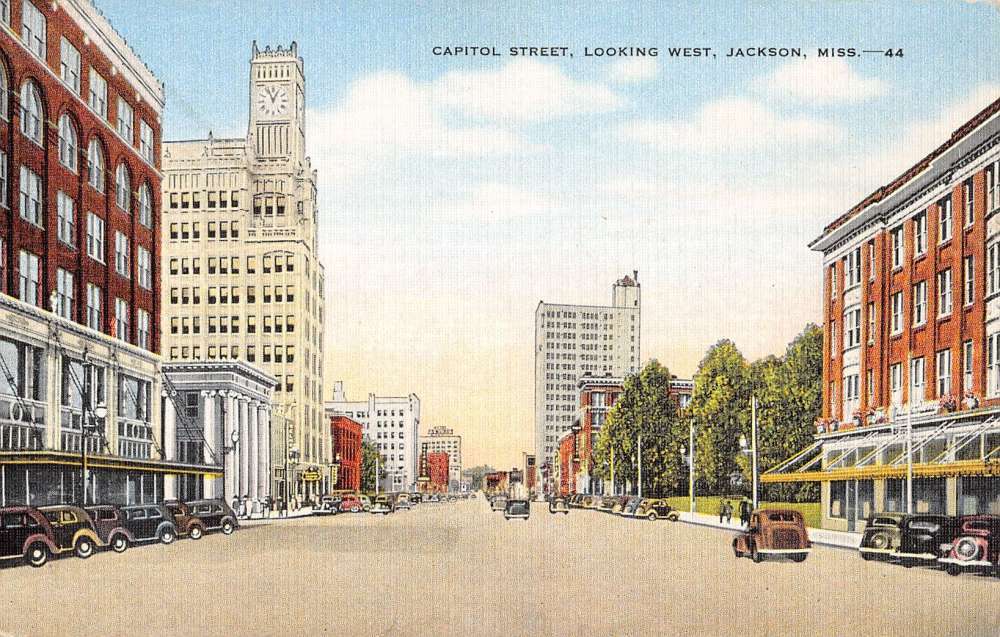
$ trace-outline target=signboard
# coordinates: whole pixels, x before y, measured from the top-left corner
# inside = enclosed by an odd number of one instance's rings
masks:
[[[310,466],[302,472],[301,476],[303,481],[309,482],[313,482],[321,480],[321,473],[318,467],[314,466]]]

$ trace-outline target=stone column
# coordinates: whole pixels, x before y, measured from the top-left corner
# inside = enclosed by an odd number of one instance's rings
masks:
[[[272,476],[270,442],[271,412],[262,402],[258,408],[258,442],[257,446],[258,456],[257,466],[258,470],[258,497],[262,498],[271,495],[271,488]]]
[[[173,400],[167,392],[163,392],[164,408],[164,421],[162,447],[164,454],[164,460],[172,461],[176,460],[177,435],[176,428],[176,408]],[[164,474],[164,499],[176,499],[177,474]]]
[[[239,431],[238,459],[239,461],[239,496],[249,495],[249,449],[250,445],[249,424],[249,398],[242,396],[238,396],[233,402],[238,405]]]
[[[220,451],[220,442],[217,435],[216,404],[217,393],[213,391],[201,391],[203,423],[203,435],[206,443],[203,451],[205,464],[216,465],[221,462],[221,457],[213,456],[213,450],[217,455]],[[217,478],[212,478],[205,476],[203,483],[204,496],[208,498],[218,497],[215,485]]]
[[[258,420],[258,401],[251,401],[247,403],[248,427],[248,435],[246,443],[247,467],[247,484],[248,486],[247,493],[251,500],[259,499],[258,488],[258,429],[259,425]]]
[[[237,426],[238,410],[234,408],[235,401],[230,392],[220,392],[223,396],[224,419],[223,440],[221,444],[231,449],[233,445],[233,431],[238,431]],[[233,496],[237,494],[238,484],[236,480],[236,473],[237,469],[236,454],[232,450],[224,454],[224,498],[227,503],[231,503]]]

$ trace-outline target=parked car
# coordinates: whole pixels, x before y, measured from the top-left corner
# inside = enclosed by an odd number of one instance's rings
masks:
[[[504,510],[504,517],[508,520],[514,518],[528,519],[530,515],[530,501],[523,499],[511,499],[506,501],[506,504]]]
[[[397,493],[395,501],[397,511],[401,509],[409,510],[413,507],[408,493]]]
[[[794,510],[772,509],[762,509],[752,512],[748,531],[740,534],[733,540],[733,550],[737,558],[748,554],[755,563],[761,562],[765,556],[787,556],[797,562],[803,562],[811,550],[811,544],[808,538],[803,517],[800,512]]]
[[[340,501],[339,508],[340,512],[345,512],[358,513],[363,512],[363,505],[360,499],[357,495],[348,494],[343,496]]]
[[[162,505],[147,504],[127,506],[120,508],[124,515],[124,526],[132,535],[135,543],[157,541],[167,544],[172,543],[177,537],[177,528],[172,514]]]
[[[240,526],[232,509],[222,499],[204,499],[188,502],[190,509],[202,522],[206,531],[220,531],[226,535],[230,535]]]
[[[436,494],[430,494],[427,499],[427,502],[432,503],[438,503],[441,501],[440,497]]]
[[[135,540],[124,524],[124,514],[118,507],[111,505],[93,505],[85,508],[94,526],[102,545],[109,546],[114,552],[123,553]]]
[[[316,506],[314,506],[311,512],[312,515],[333,515],[338,513],[340,509],[341,496],[333,495],[326,495],[321,497]]]
[[[103,546],[100,540],[93,523],[88,513],[80,507],[69,505],[52,505],[37,508],[45,517],[49,521],[56,547],[56,553],[74,552],[76,556],[85,559],[91,556],[99,546]]]
[[[177,500],[169,500],[164,502],[164,506],[173,514],[177,531],[179,537],[188,537],[194,540],[198,540],[202,538],[205,532],[205,525],[203,521],[193,513],[190,507],[187,503]]]
[[[602,497],[594,496],[596,503],[594,508],[599,511],[607,513],[611,513],[614,507],[617,502],[618,498],[614,496],[606,496]]]
[[[506,509],[507,501],[507,496],[498,495],[500,496],[495,496],[491,502],[491,511],[503,511]]]
[[[643,498],[636,496],[629,496],[627,497],[620,513],[624,517],[635,517],[637,508],[641,505]]]
[[[50,522],[42,513],[33,507],[20,506],[0,507],[0,560],[24,559],[26,563],[34,567],[43,566],[51,556],[60,552],[56,543]]]
[[[548,505],[549,512],[554,514],[558,513],[569,514],[569,507],[565,498],[559,497],[554,497],[549,500]]]
[[[896,555],[906,567],[917,561],[935,561],[944,556],[942,546],[950,543],[958,534],[959,526],[957,517],[937,514],[917,514],[906,516],[902,524],[899,550]]]
[[[362,504],[362,508],[364,512],[369,512],[372,506],[372,502],[370,497],[366,495],[357,496]]]
[[[370,510],[370,513],[387,515],[395,511],[395,499],[386,494],[380,494],[375,497]]]
[[[579,494],[572,494],[568,496],[568,503],[571,508],[583,508],[583,495]]]
[[[966,570],[988,571],[993,570],[996,575],[1000,577],[1000,516],[987,514],[961,517],[958,534],[950,543],[942,548],[946,555],[939,560],[946,565],[947,572],[952,575],[958,575]]]
[[[899,552],[901,537],[901,528],[907,515],[899,513],[879,513],[868,519],[859,547],[859,553],[864,560],[881,559],[890,559]]]
[[[585,495],[582,500],[582,507],[585,509],[594,509],[598,506],[599,502],[599,498],[589,495]]]
[[[671,507],[666,499],[650,498],[646,498],[641,501],[636,508],[634,513],[634,517],[655,521],[659,519],[665,519],[669,521],[675,522],[679,520],[679,513],[675,508]]]
[[[417,505],[423,503],[423,497],[421,493],[418,492],[408,493],[408,495],[411,505]]]

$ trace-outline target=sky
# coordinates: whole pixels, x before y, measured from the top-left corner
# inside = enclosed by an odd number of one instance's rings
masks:
[[[246,134],[251,41],[273,46],[297,41],[306,65],[307,148],[318,173],[322,261],[327,269],[325,395],[342,379],[349,398],[416,393],[421,399],[423,429],[442,424],[463,435],[464,465],[515,466],[533,445],[533,315],[538,302],[610,304],[612,282],[637,269],[642,290],[642,358],[656,358],[680,376],[691,377],[706,350],[721,338],[731,338],[749,359],[780,353],[808,322],[820,322],[821,260],[806,247],[830,221],[933,149],[973,114],[1000,96],[1000,4],[983,2],[632,3],[344,2],[93,0],[167,87],[163,131],[166,140]],[[725,57],[731,47],[799,47],[805,58]],[[901,51],[903,56],[866,53],[854,58],[819,58],[818,46]],[[508,48],[566,46],[572,57],[511,57]],[[588,49],[657,47],[658,57],[586,56]],[[495,46],[500,56],[434,56],[436,47]],[[671,57],[669,47],[710,47],[715,56]]]

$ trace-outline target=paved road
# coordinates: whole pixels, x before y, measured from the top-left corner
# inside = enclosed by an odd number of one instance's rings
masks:
[[[951,577],[940,571],[863,562],[852,551],[817,548],[805,563],[778,562],[758,564],[733,558],[727,532],[682,524],[627,520],[586,510],[553,517],[539,506],[530,520],[505,521],[482,500],[426,505],[390,516],[353,515],[300,519],[244,529],[230,538],[221,535],[94,556],[88,560],[61,558],[40,569],[19,567],[0,569],[3,593],[0,630],[17,635],[596,635],[996,635],[1000,626],[1000,579],[975,576]]]

